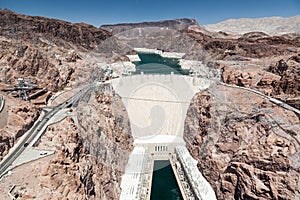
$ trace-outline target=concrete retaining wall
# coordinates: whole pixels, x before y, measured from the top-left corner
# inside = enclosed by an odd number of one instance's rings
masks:
[[[160,55],[161,57],[168,58],[176,58],[180,59],[181,58],[185,55],[185,53],[171,52],[164,52],[161,50],[155,49],[139,48],[134,48],[135,51],[142,53],[152,53]]]

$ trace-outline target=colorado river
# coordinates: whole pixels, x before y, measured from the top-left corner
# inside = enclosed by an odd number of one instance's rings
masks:
[[[176,179],[171,166],[169,160],[158,160],[154,162],[153,177],[152,181],[151,196],[150,200],[181,200],[183,199],[176,181]]]

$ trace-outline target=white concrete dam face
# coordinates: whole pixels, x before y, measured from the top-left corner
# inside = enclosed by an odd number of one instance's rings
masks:
[[[165,85],[155,83],[149,84],[142,84],[142,85],[132,92],[130,98],[127,102],[128,113],[132,123],[132,126],[135,130],[135,136],[145,136],[155,134],[160,134],[169,135],[176,134],[178,129],[180,128],[180,123],[183,119],[182,118],[182,109],[180,104],[179,99],[169,88],[164,86]]]
[[[112,81],[112,84],[116,92],[120,95],[128,113],[134,138],[140,138],[158,135],[174,135],[182,137],[183,133],[184,123],[186,115],[190,102],[196,91],[193,82],[193,78],[191,77],[179,75],[135,75],[133,76],[124,77]]]

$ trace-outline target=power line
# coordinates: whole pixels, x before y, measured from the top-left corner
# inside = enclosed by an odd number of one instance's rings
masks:
[[[122,97],[120,98],[127,99],[136,100],[147,101],[160,102],[175,103],[186,103],[190,104],[190,101],[177,101],[167,100],[151,99],[144,98],[128,97]]]

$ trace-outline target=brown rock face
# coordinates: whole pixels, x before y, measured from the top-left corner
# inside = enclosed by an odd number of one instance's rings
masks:
[[[71,82],[74,81],[77,73],[80,69],[82,56],[94,48],[107,38],[112,37],[108,31],[85,24],[74,24],[64,21],[39,17],[32,17],[19,14],[6,10],[0,10],[0,65],[2,66],[0,70],[0,82],[7,84],[13,84],[17,78],[22,77],[31,79],[40,87],[46,88],[52,91],[56,91],[61,89]]]
[[[300,189],[299,184],[300,169],[299,162],[299,154],[300,148],[297,134],[300,130],[299,121],[295,114],[273,105],[261,98],[250,93],[227,88],[222,86],[217,86],[215,89],[211,89],[207,92],[197,94],[194,98],[188,111],[185,127],[184,138],[191,153],[198,161],[198,166],[200,170],[213,187],[216,192],[218,199],[295,199],[299,198]]]
[[[291,57],[287,60],[279,60],[276,64],[269,67],[269,71],[281,77],[280,81],[278,81],[273,84],[274,89],[273,95],[278,95],[285,94],[290,95],[293,97],[299,97],[300,95],[300,54]]]
[[[86,95],[78,105],[78,107],[73,109],[78,115],[75,122],[72,118],[68,118],[59,123],[48,128],[39,145],[40,148],[54,148],[48,145],[50,140],[56,147],[57,151],[57,155],[41,173],[43,181],[43,187],[51,188],[52,191],[60,191],[60,195],[56,196],[59,199],[65,197],[72,199],[118,199],[120,194],[120,188],[121,176],[124,172],[129,155],[132,149],[133,139],[131,136],[131,131],[127,114],[124,106],[121,101],[120,97],[116,95],[104,94],[99,89]]]
[[[0,114],[0,117],[5,119],[1,119],[0,126],[1,124],[0,131],[0,160],[2,160],[4,156],[8,153],[10,149],[26,131],[30,129],[34,123],[38,118],[40,114],[40,110],[36,107],[29,104],[30,103],[22,102],[21,104],[13,99],[9,98],[6,98],[6,105],[4,109]]]
[[[209,33],[204,34],[191,30],[187,30],[189,31],[184,31],[191,37],[195,39],[198,43],[202,45],[203,49],[212,56],[212,58],[219,60],[249,60],[249,58],[262,58],[266,57],[279,56],[285,54],[289,55],[289,54],[297,52],[297,50],[300,46],[300,42],[299,38],[287,38],[283,36],[269,36],[265,34],[257,33],[248,33],[240,37],[229,35],[225,37],[221,38],[220,36],[215,37],[211,37]]]
[[[95,95],[91,94],[91,98],[88,103],[88,107],[83,105],[78,109],[79,115],[78,119],[81,126],[82,137],[90,154],[95,158],[96,167],[94,173],[98,176],[95,186],[99,191],[96,191],[96,199],[118,199],[120,192],[120,188],[121,176],[124,172],[129,155],[132,149],[133,139],[131,136],[131,131],[126,110],[119,96],[115,95],[104,94],[96,92]]]
[[[0,32],[2,36],[13,37],[17,37],[21,40],[32,40],[32,38],[38,39],[39,35],[50,39],[55,43],[60,41],[62,43],[63,41],[72,43],[72,44],[89,49],[93,48],[102,41],[106,39],[112,35],[109,32],[99,28],[84,23],[74,24],[60,20],[51,19],[42,17],[33,17],[14,13],[8,10],[0,10]]]
[[[271,94],[272,92],[272,86],[276,81],[280,81],[281,77],[280,76],[267,71],[263,70],[258,67],[248,66],[233,66],[235,67],[227,66],[229,67],[224,67],[222,70],[222,78],[224,82],[224,83],[236,85],[246,87],[258,89],[262,91],[267,94]]]
[[[222,78],[225,83],[230,84],[256,89],[266,94],[277,98],[299,109],[300,107],[300,70],[299,55],[290,57],[286,60],[281,59],[277,62],[273,64],[266,70],[264,70],[257,66],[227,66],[222,69]]]
[[[299,37],[288,37],[287,35],[277,36],[270,36],[264,33],[258,32],[253,32],[247,33],[239,37],[231,35],[228,35],[222,38],[218,36],[212,37],[210,33],[204,34],[190,30],[186,32],[199,43],[207,53],[210,60],[218,60],[219,63],[227,63],[224,68],[220,67],[222,71],[222,78],[225,83],[248,87],[259,90],[265,94],[275,97],[297,108],[300,107],[299,95],[300,90],[299,77],[300,71],[299,73],[300,66],[299,62],[300,42]]]
[[[156,27],[162,27],[166,28],[167,27],[171,29],[178,30],[183,30],[188,28],[189,26],[198,25],[197,21],[193,19],[182,18],[184,19],[168,20],[153,22],[131,23],[118,24],[110,25],[104,25],[100,27],[108,31],[110,31],[114,34],[116,34],[122,32],[127,31],[131,29],[137,28]]]

